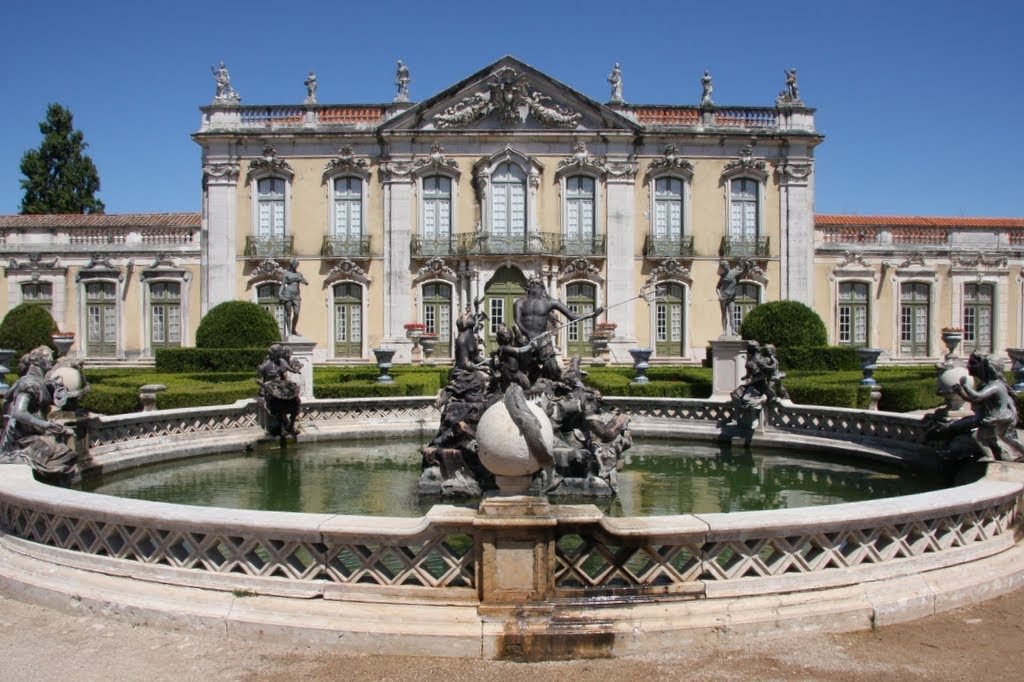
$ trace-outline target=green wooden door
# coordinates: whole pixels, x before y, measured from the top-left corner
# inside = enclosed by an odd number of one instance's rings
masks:
[[[669,283],[658,287],[664,293],[656,301],[656,310],[655,349],[658,357],[682,357],[685,353],[685,291],[683,285]]]
[[[452,323],[451,307],[452,288],[449,284],[437,282],[423,284],[422,293],[423,322],[427,333],[431,333],[437,335],[437,343],[434,353],[435,358],[451,358]]]
[[[590,357],[593,353],[590,342],[594,322],[592,318],[574,323],[567,327],[567,344],[566,351],[568,356]],[[566,304],[570,311],[578,315],[585,315],[593,312],[595,308],[596,288],[593,284],[585,283],[569,283],[566,289]]]
[[[485,287],[484,310],[490,318],[484,329],[484,338],[488,352],[495,349],[494,339],[498,325],[504,323],[510,327],[514,324],[513,305],[516,300],[524,296],[526,283],[525,278],[518,269],[506,266],[498,270]]]
[[[358,284],[351,282],[345,282],[334,285],[333,290],[334,318],[334,333],[335,357],[344,358],[357,358],[361,356],[362,331],[362,289]]]

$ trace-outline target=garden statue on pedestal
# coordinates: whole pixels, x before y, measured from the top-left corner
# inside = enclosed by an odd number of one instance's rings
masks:
[[[285,325],[285,340],[291,336],[299,336],[297,325],[301,308],[301,292],[300,285],[308,285],[308,281],[298,271],[298,259],[292,259],[287,270],[282,270],[281,283],[279,290],[278,298],[284,309]]]
[[[1024,461],[1024,443],[1016,427],[1018,417],[1013,390],[1003,379],[1002,361],[987,355],[972,353],[967,364],[968,376],[962,377],[953,389],[972,405],[973,415],[947,422],[933,414],[925,415],[924,422],[930,425],[927,435],[929,439],[941,443],[937,449],[940,455],[950,460],[980,459],[985,460]],[[972,385],[975,379],[980,385],[976,390]]]
[[[759,425],[764,406],[770,402],[781,399],[788,400],[790,396],[781,383],[785,375],[780,370],[775,347],[771,344],[760,345],[757,341],[749,341],[745,366],[746,373],[738,387],[732,392],[733,420],[742,427],[753,429]]]
[[[257,370],[259,389],[257,400],[258,409],[263,427],[269,433],[282,439],[290,435],[294,437],[298,435],[296,420],[301,402],[299,385],[288,375],[302,372],[301,363],[291,358],[291,349],[281,344],[273,344],[269,349],[267,357]]]
[[[52,351],[47,346],[40,346],[21,357],[18,368],[20,377],[10,389],[4,400],[4,422],[0,445],[0,463],[26,463],[43,476],[59,476],[71,474],[75,468],[77,455],[66,442],[73,434],[65,425],[47,420],[47,416],[51,407],[63,408],[67,391],[59,379],[48,379],[46,375],[53,367]]]

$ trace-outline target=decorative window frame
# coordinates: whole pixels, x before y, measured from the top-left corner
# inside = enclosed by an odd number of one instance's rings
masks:
[[[334,193],[334,185],[336,180],[348,177],[354,177],[361,180],[360,189],[360,235],[364,237],[368,234],[367,217],[367,210],[369,195],[369,187],[372,176],[367,158],[357,157],[350,146],[344,146],[339,149],[338,156],[326,163],[320,182],[325,189],[326,201],[326,226],[325,235],[333,237],[336,223],[335,213],[336,205]],[[286,204],[286,216],[288,208]]]
[[[150,267],[140,272],[139,277],[141,291],[139,316],[139,331],[142,342],[142,358],[148,359],[155,357],[150,336],[151,324],[151,284],[160,282],[177,283],[180,287],[179,314],[180,318],[179,322],[181,333],[181,347],[192,346],[191,330],[188,323],[190,310],[189,304],[191,287],[192,273],[176,265],[170,257],[160,253]]]
[[[539,230],[537,191],[540,186],[544,166],[535,159],[509,146],[501,150],[476,162],[473,168],[474,186],[476,190],[481,219],[480,231],[487,233],[491,232],[492,218],[492,208],[490,202],[490,186],[492,173],[502,164],[508,162],[520,167],[526,177],[526,234],[536,234]]]
[[[876,340],[879,336],[879,316],[878,294],[883,270],[888,266],[884,264],[880,268],[867,263],[861,254],[850,251],[843,253],[842,261],[837,262],[828,276],[830,291],[830,299],[828,327],[832,345],[839,345],[838,331],[839,288],[841,283],[850,282],[867,284],[869,293],[868,308],[868,332],[867,347],[877,348],[878,344]],[[899,293],[897,289],[897,318],[898,320]]]
[[[993,284],[993,348],[995,352],[1008,346],[1009,306],[1003,303],[1009,301],[1009,273],[1008,260],[1001,256],[987,257],[981,254],[974,255],[962,254],[954,257],[952,266],[949,271],[951,291],[951,318],[954,327],[963,327],[964,284]]]
[[[606,201],[605,179],[609,173],[604,159],[590,155],[583,141],[578,141],[573,145],[570,155],[559,161],[554,176],[559,188],[560,220],[560,234],[566,235],[568,226],[568,209],[567,180],[572,177],[586,177],[594,180],[593,207],[593,236],[598,236],[607,230],[601,228],[605,225],[603,207]]]
[[[22,285],[29,283],[50,283],[52,292],[51,305],[53,317],[59,329],[66,330],[67,314],[67,266],[62,264],[60,257],[49,261],[43,261],[37,255],[31,254],[28,261],[20,262],[12,258],[4,269],[4,275],[7,281],[7,301],[23,303]]]
[[[431,148],[430,154],[424,158],[414,159],[411,171],[415,183],[414,187],[417,194],[417,235],[422,236],[424,232],[425,206],[424,207],[425,193],[423,183],[426,178],[437,176],[445,177],[451,181],[451,190],[449,212],[450,225],[449,233],[454,236],[457,223],[457,214],[459,183],[462,174],[456,161],[448,158],[443,147],[436,142]]]
[[[80,331],[79,352],[85,357],[90,357],[90,350],[88,346],[88,321],[86,285],[92,283],[113,283],[115,287],[115,312],[118,322],[116,326],[114,359],[125,360],[125,335],[124,320],[125,276],[123,268],[114,264],[110,259],[99,254],[94,254],[86,265],[75,275],[76,291],[78,302],[78,327]]]
[[[688,236],[693,234],[692,227],[692,186],[694,174],[692,163],[678,156],[676,145],[666,145],[663,156],[652,160],[643,179],[648,191],[648,235],[654,235],[656,215],[656,180],[668,178],[681,180],[682,186],[682,195],[681,236]]]
[[[726,164],[720,176],[720,183],[723,187],[725,204],[725,227],[724,235],[729,238],[731,226],[732,181],[736,179],[751,179],[757,184],[757,238],[766,237],[765,221],[766,187],[769,176],[767,169],[767,161],[753,157],[752,149],[748,146],[742,148],[737,159]]]
[[[693,280],[689,260],[681,261],[674,258],[667,258],[652,270],[644,284],[643,289],[650,289],[655,291],[655,297],[648,306],[648,319],[649,325],[648,336],[654,357],[658,357],[656,348],[657,324],[657,295],[658,287],[667,284],[675,284],[683,286],[683,354],[679,356],[668,356],[686,360],[697,359],[695,355],[696,349],[691,336],[691,325]]]
[[[423,321],[425,316],[423,306],[424,301],[423,288],[426,284],[436,283],[443,284],[449,287],[450,325],[448,342],[454,355],[454,345],[457,334],[457,323],[460,313],[458,303],[459,299],[457,283],[445,277],[434,277],[415,282],[415,308],[418,321]]]
[[[294,170],[286,161],[277,157],[276,152],[272,146],[266,145],[263,151],[263,156],[250,161],[249,168],[246,177],[246,183],[250,196],[250,206],[251,222],[249,234],[255,236],[259,235],[259,201],[258,182],[263,179],[274,178],[283,180],[285,185],[284,192],[284,237],[292,235],[291,222],[291,209],[292,187],[294,176]]]
[[[369,308],[369,296],[372,280],[363,268],[349,258],[340,258],[324,276],[322,287],[327,314],[327,332],[328,340],[327,357],[333,360],[340,360],[336,358],[335,331],[334,285],[349,282],[357,284],[361,289],[361,303],[362,327],[359,359],[365,359],[368,354],[368,340],[367,336]]]
[[[912,283],[924,283],[930,285],[928,346],[925,358],[933,358],[938,336],[936,332],[940,282],[937,268],[933,265],[929,267],[922,253],[913,253],[902,262],[894,267],[888,262],[883,262],[883,267],[893,267],[893,272],[890,279],[893,287],[893,304],[891,314],[892,331],[890,347],[894,358],[910,358],[914,356],[904,356],[900,351],[900,327],[901,285]]]
[[[418,288],[423,284],[432,281],[442,281],[451,285],[456,288],[458,284],[458,275],[445,259],[437,256],[431,258],[421,267],[416,272],[413,277],[412,284]]]
[[[564,279],[560,276],[558,280],[559,299],[563,301],[568,301],[568,286],[575,283],[587,284],[594,287],[594,297],[593,301],[595,309],[599,306],[604,297],[603,284],[604,280],[585,275],[588,273],[581,273],[582,276],[571,277]],[[557,343],[563,357],[566,355],[566,350],[569,346],[568,335],[568,326],[559,331],[558,336]],[[596,317],[593,324],[597,323]]]

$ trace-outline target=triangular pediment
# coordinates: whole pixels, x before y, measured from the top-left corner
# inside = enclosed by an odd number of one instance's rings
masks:
[[[639,126],[624,116],[511,56],[505,56],[456,84],[420,103],[385,123],[381,130],[527,130],[579,131],[584,130],[638,130]]]

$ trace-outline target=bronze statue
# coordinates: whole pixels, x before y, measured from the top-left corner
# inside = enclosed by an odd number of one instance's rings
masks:
[[[301,402],[299,385],[290,378],[289,374],[302,372],[301,362],[291,357],[291,349],[281,344],[273,344],[269,349],[267,357],[257,370],[259,389],[258,399],[263,409],[265,421],[264,428],[273,435],[283,438],[289,435],[298,436],[296,421]]]
[[[60,380],[48,380],[46,374],[54,365],[52,352],[47,346],[40,346],[21,357],[18,368],[20,377],[10,389],[4,400],[4,424],[0,444],[0,463],[27,463],[38,473],[49,476],[67,475],[75,470],[76,454],[66,442],[74,434],[65,426],[46,418],[51,407],[62,408],[66,399],[67,391]]]
[[[542,376],[552,380],[561,379],[561,368],[551,337],[552,313],[558,311],[570,321],[578,321],[586,317],[596,317],[604,311],[600,306],[586,316],[575,315],[562,301],[549,297],[541,279],[533,278],[527,284],[525,296],[516,300],[513,306],[514,322],[522,338],[518,339],[524,345],[529,343],[533,349],[525,355],[524,368],[532,383]]]
[[[301,292],[300,285],[308,285],[308,281],[298,271],[298,259],[292,259],[287,270],[283,271],[281,284],[279,289],[278,298],[284,309],[286,338],[293,335],[298,335],[297,325],[301,308]]]

